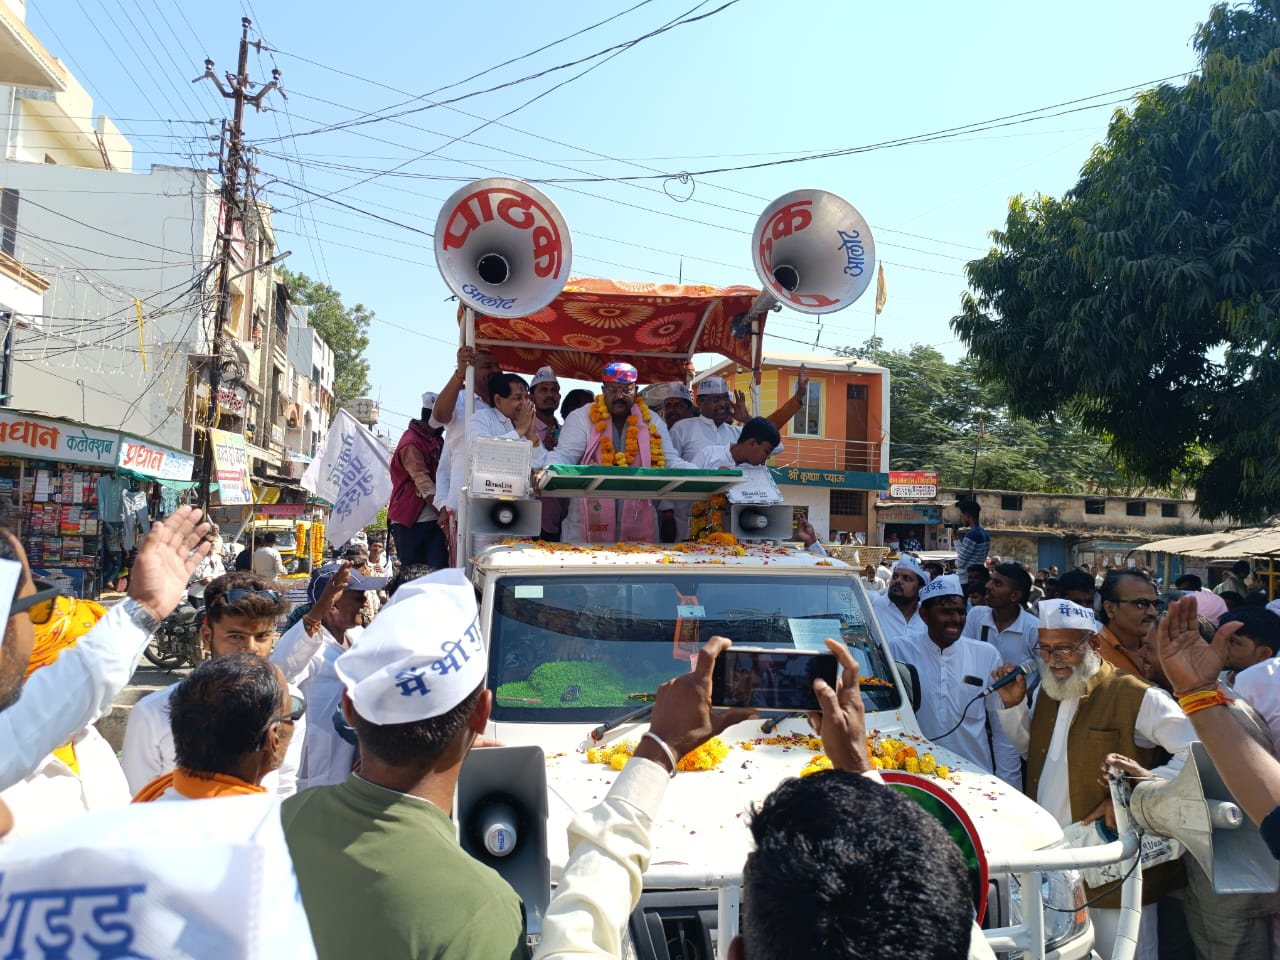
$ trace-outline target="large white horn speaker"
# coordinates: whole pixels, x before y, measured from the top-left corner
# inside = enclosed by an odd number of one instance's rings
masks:
[[[1280,884],[1280,866],[1265,845],[1256,826],[1246,818],[1226,787],[1201,743],[1197,741],[1191,743],[1186,763],[1173,780],[1155,779],[1136,783],[1130,799],[1131,812],[1140,825],[1151,832],[1178,840],[1193,855],[1210,879],[1216,893],[1251,893],[1274,892]]]
[[[769,205],[757,221],[752,237],[752,259],[765,290],[781,303],[805,314],[824,314],[844,309],[860,297],[870,284],[875,268],[874,241],[866,221],[853,206],[835,194],[819,190],[800,190],[786,194]]]
[[[444,281],[466,306],[489,316],[522,317],[546,307],[560,292],[569,276],[572,252],[570,233],[558,209],[546,196],[528,184],[510,178],[490,178],[470,183],[451,196],[440,211],[435,228],[435,256]]]

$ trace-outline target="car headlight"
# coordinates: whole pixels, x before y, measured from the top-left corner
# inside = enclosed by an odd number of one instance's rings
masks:
[[[1082,934],[1087,924],[1087,914],[1083,881],[1080,872],[1075,870],[1045,872],[1041,876],[1041,896],[1044,904],[1045,950],[1052,950]],[[1012,922],[1016,924],[1022,922],[1022,904],[1021,879],[1017,874],[1010,876],[1010,914]]]

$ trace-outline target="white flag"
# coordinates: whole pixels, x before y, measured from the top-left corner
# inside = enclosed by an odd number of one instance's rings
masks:
[[[96,812],[0,846],[0,957],[42,957],[259,958],[316,956],[281,824],[279,801],[273,796],[259,795],[180,802],[151,802]]]
[[[392,491],[388,453],[373,434],[344,409],[340,409],[328,433],[323,451],[309,466],[300,480],[301,487],[334,505],[331,517],[325,528],[326,539],[335,547],[343,544],[375,518],[380,508],[388,505]]]

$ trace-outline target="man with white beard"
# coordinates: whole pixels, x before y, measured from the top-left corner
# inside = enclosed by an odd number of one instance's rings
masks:
[[[1107,787],[1100,782],[1099,770],[1108,754],[1115,752],[1134,759],[1156,776],[1172,778],[1185,762],[1190,741],[1196,738],[1189,721],[1169,694],[1137,677],[1121,673],[1101,658],[1094,611],[1065,600],[1044,600],[1039,603],[1038,653],[1042,661],[1041,681],[1032,709],[1026,703],[1026,680],[1020,676],[999,691],[1004,708],[998,718],[1009,740],[1028,761],[1024,792],[1057,818],[1062,826],[1104,819],[1108,828],[1115,829],[1114,812]],[[1136,955],[1139,960],[1155,960],[1158,951],[1156,902],[1184,881],[1180,862],[1174,861],[1144,871],[1143,908]],[[1089,909],[1095,930],[1095,948],[1101,956],[1111,956],[1119,916],[1119,886],[1085,887],[1088,898],[1115,887]],[[1014,670],[1013,665],[1004,665],[992,674],[997,679]]]

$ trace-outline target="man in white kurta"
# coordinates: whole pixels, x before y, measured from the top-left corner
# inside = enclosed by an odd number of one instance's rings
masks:
[[[929,575],[912,556],[904,556],[894,564],[890,578],[887,592],[872,598],[871,606],[886,640],[891,643],[896,639],[903,637],[915,626],[919,624],[918,608],[920,591],[931,581]]]
[[[960,755],[987,773],[993,773],[1017,790],[1022,788],[1019,754],[1006,737],[999,721],[1000,699],[993,695],[977,698],[1001,663],[995,647],[962,634],[966,607],[959,579],[955,574],[937,578],[921,591],[919,615],[926,628],[923,632],[910,631],[890,642],[894,657],[915,667],[919,677],[921,706],[916,714],[924,737]],[[954,732],[942,735],[958,725]]]

